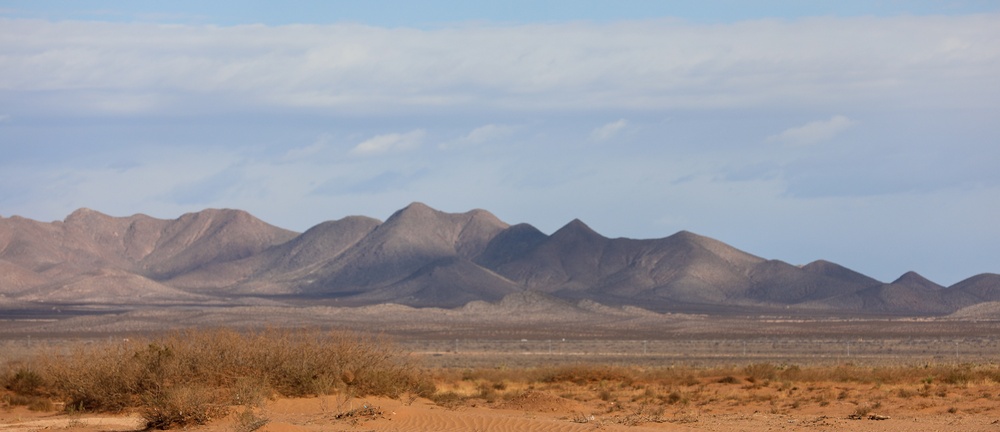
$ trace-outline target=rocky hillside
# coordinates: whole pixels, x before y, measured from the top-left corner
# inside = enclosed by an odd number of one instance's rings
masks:
[[[852,314],[943,315],[982,303],[1000,301],[1000,274],[982,274],[945,288],[911,271],[888,284],[822,259],[801,267],[756,256],[710,238],[684,231],[659,239],[607,238],[575,219],[549,236],[528,224],[509,225],[483,209],[453,215],[415,202],[383,221],[359,216],[324,222],[300,234],[266,224],[243,211],[210,209],[166,221],[146,216],[112,217],[81,208],[62,221],[45,223],[18,217],[0,218],[0,308],[63,305],[162,306],[200,304],[242,304],[255,299],[362,306],[387,302],[419,307],[457,308],[475,302],[498,302],[515,294],[533,292],[576,304],[582,301],[614,306],[634,306],[659,311],[739,314],[781,310],[801,313]]]

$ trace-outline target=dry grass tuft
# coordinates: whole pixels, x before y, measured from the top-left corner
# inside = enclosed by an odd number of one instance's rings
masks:
[[[257,407],[273,393],[289,397],[316,395],[341,392],[359,396],[370,395],[396,397],[408,392],[429,397],[434,391],[434,385],[406,355],[384,340],[334,332],[279,330],[247,332],[220,329],[183,331],[152,340],[74,346],[67,353],[45,352],[31,360],[32,369],[22,369],[2,375],[4,387],[19,395],[43,394],[64,401],[69,410],[116,412],[137,408],[146,419],[149,427],[163,429],[203,423],[226,414],[230,406]],[[243,429],[253,429],[257,422],[248,419]]]
[[[267,417],[257,413],[251,407],[246,407],[236,415],[233,428],[233,432],[253,432],[261,428],[269,423],[270,419]]]

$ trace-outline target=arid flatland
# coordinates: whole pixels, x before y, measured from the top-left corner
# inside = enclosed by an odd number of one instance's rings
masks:
[[[915,424],[928,430],[994,430],[1000,419],[1000,366],[982,359],[997,348],[988,340],[968,340],[953,354],[923,355],[918,346],[934,342],[892,340],[833,340],[781,339],[565,340],[403,340],[397,345],[376,339],[335,336],[326,343],[320,333],[278,330],[247,333],[247,340],[232,331],[194,331],[174,336],[121,338],[119,334],[74,341],[50,339],[4,341],[4,388],[0,401],[0,430],[23,432],[54,428],[86,431],[139,430],[154,418],[164,427],[206,431],[286,431],[557,430],[838,430],[859,428],[881,431],[912,430]],[[115,379],[101,378],[101,370],[115,370],[122,380],[139,380],[120,387],[124,392],[139,391],[139,399],[114,397]],[[193,402],[206,409],[204,416],[174,417],[169,413]],[[90,383],[103,390],[93,396],[71,390]],[[269,357],[277,360],[264,372],[251,372]],[[817,351],[809,355],[793,354],[808,345]],[[390,363],[368,363],[371,353]],[[287,380],[301,368],[303,379]],[[218,383],[218,390],[207,391],[206,383]],[[60,379],[77,384],[63,388]],[[33,363],[41,352],[47,360]],[[389,382],[378,376],[399,376]],[[89,367],[72,366],[83,360]]]

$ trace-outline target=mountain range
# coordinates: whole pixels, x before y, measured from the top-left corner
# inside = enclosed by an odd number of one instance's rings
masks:
[[[61,221],[46,223],[15,216],[0,219],[0,309],[59,307],[126,307],[188,305],[237,305],[279,303],[355,305],[396,304],[418,307],[455,308],[474,302],[497,302],[525,291],[571,303],[594,302],[613,307],[632,306],[659,312],[690,312],[716,314],[741,314],[777,311],[811,314],[943,315],[983,303],[1000,301],[1000,274],[979,274],[945,288],[911,271],[888,284],[823,259],[801,266],[755,256],[713,239],[684,231],[659,239],[606,238],[577,219],[548,235],[527,224],[509,225],[483,209],[460,213],[442,212],[415,202],[382,221],[360,215],[324,222],[300,234],[268,224],[241,210],[210,209],[167,220],[141,215],[113,217],[88,209],[77,210]]]

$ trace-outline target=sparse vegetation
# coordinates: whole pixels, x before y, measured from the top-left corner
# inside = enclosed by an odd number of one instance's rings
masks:
[[[944,411],[955,401],[980,399],[999,384],[992,380],[998,369],[998,365],[938,365],[886,367],[875,367],[846,364],[835,366],[805,366],[762,363],[739,367],[620,367],[581,364],[536,368],[434,369],[434,381],[447,390],[432,397],[438,405],[452,408],[486,403],[500,406],[530,388],[556,396],[569,406],[577,401],[601,407],[585,414],[579,411],[568,420],[580,423],[612,423],[628,425],[657,422],[692,421],[699,409],[721,403],[730,406],[757,406],[776,414],[789,414],[809,407],[837,410],[854,407],[840,416],[865,420],[882,420],[890,418],[883,412],[889,400],[899,405],[919,394],[918,388],[926,387],[937,397],[931,406],[941,406]],[[944,385],[933,386],[929,382],[961,381],[970,388],[949,393]],[[678,411],[674,417],[664,414],[666,409]],[[982,389],[970,383],[981,383]]]
[[[384,340],[336,332],[269,330],[265,331],[201,330],[142,340],[90,343],[50,348],[0,369],[0,406],[25,406],[35,410],[52,410],[63,405],[67,411],[134,412],[143,416],[149,428],[169,429],[202,424],[229,414],[233,432],[253,432],[268,424],[267,400],[277,397],[307,397],[329,395],[343,401],[326,419],[355,423],[383,418],[381,409],[371,404],[356,404],[356,398],[370,396],[397,398],[406,406],[423,397],[444,408],[491,407],[534,412],[564,412],[568,421],[598,425],[636,425],[665,422],[692,422],[712,410],[748,410],[787,415],[819,409],[837,419],[881,420],[900,415],[898,410],[932,408],[938,413],[965,414],[994,408],[982,404],[998,397],[1000,366],[993,364],[926,364],[918,366],[794,365],[766,362],[727,366],[626,366],[584,363],[533,367],[501,365],[489,368],[420,368],[408,354]]]
[[[201,424],[226,414],[233,405],[246,407],[244,429],[259,428],[262,420],[251,410],[273,394],[289,397],[317,395],[341,392],[357,396],[371,395],[397,397],[407,391],[427,396],[434,392],[434,387],[417,366],[385,340],[333,332],[275,330],[247,332],[220,329],[178,332],[158,339],[77,345],[64,352],[46,352],[31,360],[34,369],[18,369],[3,375],[2,385],[18,398],[40,395],[65,402],[68,410],[114,412],[135,409],[142,413],[150,428],[164,429],[192,424]]]

